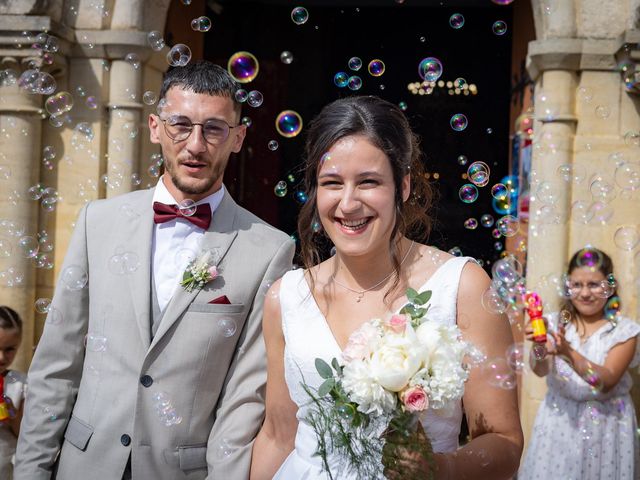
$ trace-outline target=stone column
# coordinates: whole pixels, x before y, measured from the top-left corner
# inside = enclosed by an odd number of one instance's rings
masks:
[[[566,1],[532,0],[537,39],[529,44],[528,69],[536,84],[535,104],[536,124],[531,181],[531,197],[527,268],[527,285],[542,294],[547,312],[557,310],[561,299],[556,291],[563,286],[562,275],[572,254],[588,244],[603,249],[613,257],[624,313],[637,312],[638,286],[633,276],[633,262],[640,260],[637,247],[629,240],[625,243],[616,235],[620,228],[633,224],[636,232],[640,219],[637,184],[634,188],[626,188],[624,177],[616,174],[626,163],[637,169],[638,142],[631,148],[625,143],[626,133],[638,129],[640,105],[624,84],[620,69],[621,57],[630,57],[629,45],[637,44],[636,18],[640,0],[608,0],[605,6],[601,0]],[[527,440],[540,402],[546,393],[544,381],[529,371],[523,377],[521,418]]]
[[[42,154],[41,143],[42,96],[28,93],[9,80],[0,89],[0,245],[0,304],[10,306],[20,314],[24,323],[22,345],[14,363],[16,369],[24,369],[28,364],[34,342],[34,303],[36,299],[36,278],[35,259],[38,249],[37,231],[38,225],[38,204],[29,198],[29,188],[39,182],[40,159]],[[2,69],[10,68],[19,75],[24,67],[14,58],[2,57]]]

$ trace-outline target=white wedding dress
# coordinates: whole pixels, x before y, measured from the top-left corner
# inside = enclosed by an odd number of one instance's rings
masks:
[[[329,364],[332,358],[340,358],[341,351],[305,280],[303,268],[286,272],[281,282],[280,299],[283,331],[285,339],[285,376],[291,397],[298,407],[297,417],[299,422],[294,449],[276,473],[273,479],[284,480],[325,480],[330,477],[323,471],[321,458],[314,455],[318,444],[313,429],[303,421],[310,398],[302,386],[303,378],[309,387],[318,388],[323,381],[315,369],[315,358],[322,358]],[[449,325],[455,324],[458,285],[462,270],[469,257],[454,257],[442,264],[418,291],[433,290],[430,302],[429,321],[436,321]],[[449,416],[443,417],[428,409],[422,423],[431,442],[434,452],[451,452],[457,449],[462,416],[462,407],[459,401]],[[328,458],[334,480],[350,480],[354,478],[340,473],[337,458]]]

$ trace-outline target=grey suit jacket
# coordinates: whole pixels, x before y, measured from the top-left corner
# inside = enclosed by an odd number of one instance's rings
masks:
[[[252,442],[263,420],[266,373],[266,356],[261,330],[263,298],[270,284],[290,268],[294,250],[294,241],[236,204],[227,192],[215,214],[210,228],[203,238],[203,247],[217,251],[219,276],[201,289],[189,293],[180,288],[167,305],[156,334],[151,341],[150,297],[151,248],[153,228],[152,189],[90,203],[81,210],[61,272],[74,265],[88,272],[88,285],[80,290],[69,289],[59,279],[45,328],[29,371],[29,388],[16,455],[15,480],[32,480],[52,478],[73,479],[120,480],[130,455],[134,480],[179,479],[248,479]],[[211,304],[207,302],[225,294],[232,304]],[[182,420],[167,426],[171,417],[180,416]],[[120,268],[123,260],[135,268]]]

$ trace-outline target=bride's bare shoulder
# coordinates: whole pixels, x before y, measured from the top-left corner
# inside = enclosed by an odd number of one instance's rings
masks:
[[[436,268],[455,256],[451,255],[451,254],[432,246],[421,244],[416,244],[416,254],[412,263],[415,269],[423,271]]]

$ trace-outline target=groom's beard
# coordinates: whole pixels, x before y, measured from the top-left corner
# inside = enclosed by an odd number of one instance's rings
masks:
[[[200,195],[208,192],[211,193],[211,189],[218,180],[222,178],[227,162],[217,162],[212,165],[212,170],[209,177],[198,179],[192,177],[180,176],[177,171],[180,167],[178,160],[165,163],[166,172],[170,177],[173,184],[177,189],[186,194],[193,195]],[[186,179],[191,181],[184,181]]]
[[[217,178],[208,178],[200,180],[205,183],[199,183],[195,185],[190,185],[185,183],[181,181],[179,177],[170,172],[169,172],[172,182],[180,191],[186,194],[199,195],[207,192],[211,189]]]

